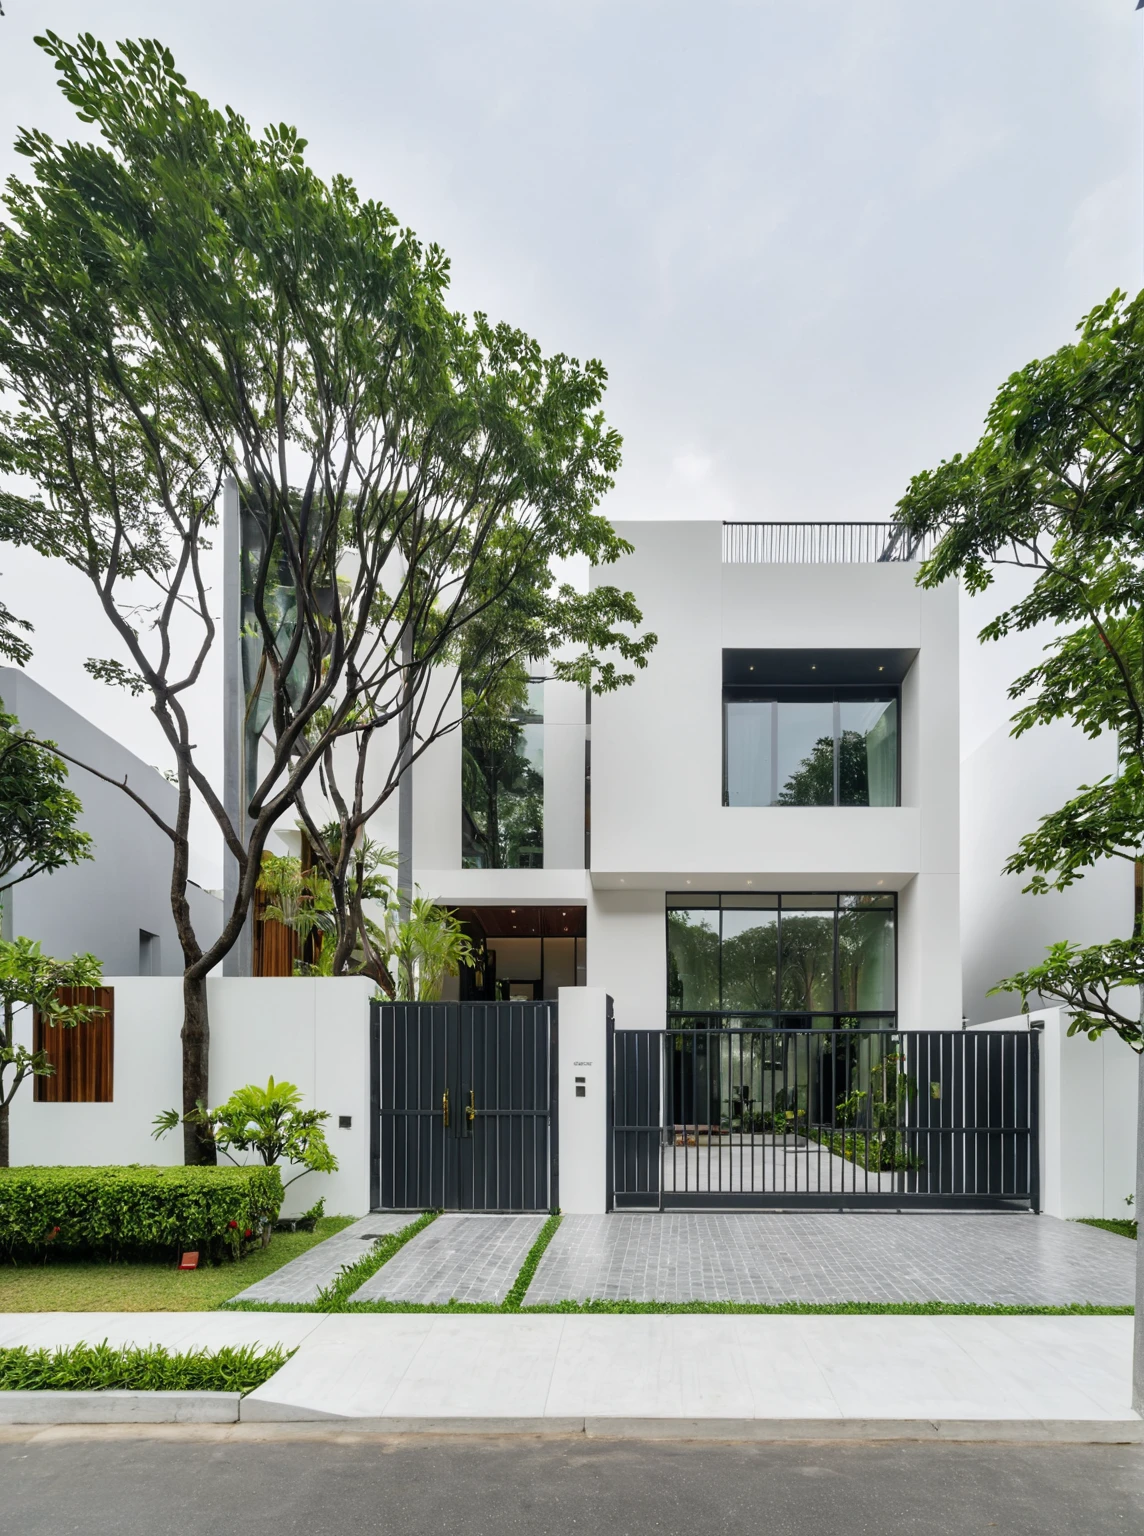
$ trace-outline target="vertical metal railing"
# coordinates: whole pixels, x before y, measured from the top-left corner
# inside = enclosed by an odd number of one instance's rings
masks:
[[[613,1208],[828,1206],[930,1206],[1035,1207],[1039,1199],[1037,1129],[1038,1041],[1023,1031],[993,1031],[987,1035],[874,1028],[788,1028],[714,1024],[699,1017],[661,1031],[614,1031],[610,1056],[609,1186]]]
[[[934,535],[911,535],[902,525],[891,522],[724,522],[722,563],[733,564],[808,563],[861,563],[916,562],[930,557],[936,541]]]

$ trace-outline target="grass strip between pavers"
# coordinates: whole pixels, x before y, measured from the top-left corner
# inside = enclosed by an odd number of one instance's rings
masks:
[[[567,1300],[508,1309],[504,1304],[463,1302],[431,1303],[383,1300],[352,1303],[327,1310],[350,1314],[436,1314],[593,1315],[647,1314],[774,1315],[1026,1316],[1133,1316],[1133,1306],[1105,1306],[1093,1304],[1046,1305],[949,1303],[940,1301],[888,1303],[859,1301],[828,1303],[811,1302],[749,1303],[694,1300],[678,1302],[597,1299],[584,1301]],[[292,1313],[311,1313],[320,1310],[315,1304],[271,1303],[236,1303],[232,1310]]]
[[[100,1345],[77,1344],[56,1349],[19,1347],[0,1348],[0,1391],[212,1391],[248,1393],[267,1381],[296,1352],[276,1345],[261,1349],[256,1345],[172,1353],[161,1346],[111,1347],[105,1339]]]
[[[543,1255],[562,1220],[562,1213],[557,1210],[549,1216],[525,1258],[512,1286],[506,1295],[503,1304],[503,1311],[519,1311]]]

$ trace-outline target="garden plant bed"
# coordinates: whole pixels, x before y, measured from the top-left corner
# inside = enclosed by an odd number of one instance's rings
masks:
[[[205,1265],[193,1271],[178,1271],[172,1260],[114,1263],[53,1253],[42,1260],[18,1264],[0,1262],[0,1312],[173,1311],[211,1311],[239,1292],[352,1223],[350,1217],[319,1218],[314,1232],[274,1233],[268,1248],[255,1250],[242,1260]]]
[[[170,1352],[160,1345],[112,1347],[105,1340],[101,1345],[77,1344],[56,1349],[0,1348],[0,1424],[185,1423],[235,1423],[239,1418],[241,1398],[269,1380],[295,1352],[278,1346],[224,1346],[215,1351]]]

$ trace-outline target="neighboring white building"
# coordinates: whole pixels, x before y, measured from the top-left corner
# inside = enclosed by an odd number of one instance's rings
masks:
[[[181,976],[184,967],[170,906],[172,842],[118,787],[70,765],[67,779],[83,805],[78,825],[92,837],[91,859],[16,885],[3,900],[3,935],[22,935],[40,941],[44,952],[63,958],[78,952],[93,952],[102,962],[105,974]],[[154,769],[17,668],[0,667],[0,695],[5,711],[16,716],[21,725],[113,779],[122,780],[173,823],[177,790]],[[188,895],[197,934],[205,948],[221,931],[222,900],[192,883]]]
[[[500,813],[532,828],[481,852],[481,806],[464,805],[460,733],[427,752],[416,778],[415,876],[424,893],[461,910],[495,952],[495,975],[513,996],[554,996],[558,985],[587,984],[612,994],[619,1025],[663,1028],[668,1011],[769,1014],[799,1023],[809,1015],[857,1016],[910,1028],[959,1028],[961,1018],[958,869],[958,604],[954,587],[926,593],[915,585],[917,562],[900,558],[890,525],[725,525],[706,521],[618,524],[635,552],[592,577],[633,591],[658,644],[632,686],[592,699],[589,752],[583,694],[552,680],[536,687],[516,738],[523,791]],[[463,867],[501,859],[518,867]]]
[[[1131,935],[1134,912],[1134,866],[1116,858],[1096,864],[1066,891],[1037,895],[1022,893],[1029,876],[1004,874],[1004,866],[1025,834],[1034,831],[1041,817],[1058,809],[1085,786],[1116,770],[1116,743],[1110,735],[1092,740],[1066,721],[1035,728],[1014,740],[1010,719],[1020,703],[1009,698],[1008,687],[1038,661],[1054,632],[1050,625],[983,644],[976,639],[984,624],[1028,590],[1033,574],[999,566],[993,583],[981,596],[961,598],[962,745],[961,750],[961,910],[964,1010],[970,1025],[1010,1017],[1021,1004],[1016,994],[988,994],[1000,979],[1040,962],[1051,943],[1066,939],[1084,946]]]

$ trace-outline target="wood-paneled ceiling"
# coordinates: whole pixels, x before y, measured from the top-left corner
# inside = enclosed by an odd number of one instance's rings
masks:
[[[483,934],[486,938],[581,937],[586,936],[586,908],[582,906],[522,906],[513,907],[458,907],[457,914],[475,936]]]

